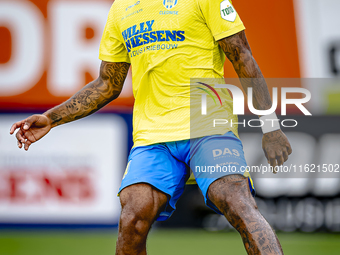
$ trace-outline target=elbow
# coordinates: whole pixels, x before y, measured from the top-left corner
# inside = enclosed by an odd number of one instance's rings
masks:
[[[121,93],[121,91],[117,92],[112,95],[112,100],[114,100],[118,98]]]
[[[122,83],[115,83],[113,79],[104,79],[101,77],[99,77],[98,80],[98,89],[104,97],[109,98],[111,102],[113,100],[114,100],[118,98],[122,91],[123,85]]]
[[[110,92],[111,96],[111,101],[117,99],[121,93],[122,91],[123,85],[119,85],[119,86],[112,84],[108,84],[108,89],[112,91],[110,91],[111,93]]]

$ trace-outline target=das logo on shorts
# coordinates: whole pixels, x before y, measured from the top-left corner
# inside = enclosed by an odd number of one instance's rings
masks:
[[[168,9],[169,10],[177,5],[178,1],[179,0],[163,0],[163,3],[164,7]]]
[[[232,22],[234,22],[236,18],[237,14],[235,9],[233,7],[229,0],[223,0],[220,5],[220,9],[221,17],[226,20]]]

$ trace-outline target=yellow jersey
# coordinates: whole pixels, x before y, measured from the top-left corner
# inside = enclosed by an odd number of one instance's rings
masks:
[[[237,125],[205,129],[204,134],[194,131],[195,128],[199,130],[200,117],[193,120],[189,116],[200,115],[200,107],[197,107],[197,111],[190,110],[190,94],[198,95],[202,91],[197,89],[197,84],[193,78],[212,78],[219,79],[223,78],[225,56],[217,41],[246,29],[230,0],[115,0],[111,8],[101,41],[99,58],[104,61],[111,62],[124,62],[131,63],[133,84],[133,92],[135,99],[133,114],[133,134],[134,146],[142,146],[156,143],[183,140],[208,135],[225,133],[231,130],[237,135]],[[226,89],[223,93],[218,92],[222,104],[210,104],[208,111],[218,113],[223,112],[237,123],[237,117],[232,114],[232,99]],[[206,117],[207,126],[211,124]],[[212,100],[209,96],[207,100]]]

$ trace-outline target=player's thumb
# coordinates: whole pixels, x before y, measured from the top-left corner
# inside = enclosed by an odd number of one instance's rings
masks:
[[[24,130],[28,130],[30,128],[32,124],[36,122],[38,120],[38,116],[36,115],[34,115],[26,119],[23,127]]]

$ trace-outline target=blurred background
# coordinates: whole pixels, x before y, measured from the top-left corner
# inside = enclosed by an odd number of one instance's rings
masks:
[[[132,110],[133,100],[130,72],[120,97],[98,113],[85,119],[56,128],[45,138],[32,146],[29,152],[17,149],[15,138],[9,135],[10,125],[34,113],[41,113],[67,99],[83,86],[97,77],[100,63],[98,52],[101,36],[112,0],[0,0],[0,254],[114,254],[120,206],[116,196],[126,164],[128,153],[132,145]],[[268,82],[270,87],[303,87],[311,91],[312,99],[306,106],[314,116],[304,116],[299,109],[293,106],[288,108],[288,115],[299,122],[297,127],[284,129],[292,144],[294,153],[287,163],[299,166],[307,164],[326,165],[328,170],[340,162],[340,18],[338,14],[340,1],[336,0],[233,0],[234,4],[246,27],[246,32],[254,55],[265,77],[277,82]],[[271,225],[276,229],[286,254],[340,254],[340,180],[334,169],[332,176],[312,175],[289,176],[284,178],[268,176],[254,176],[258,206]],[[148,247],[151,254],[245,254],[240,237],[222,216],[215,214],[204,205],[202,196],[196,185],[189,185],[178,204],[177,210],[169,221],[155,224],[150,235]],[[261,130],[240,127],[240,133],[244,146],[248,165],[259,165],[266,162],[261,148]],[[230,64],[226,63],[225,76],[229,78],[237,77]]]

